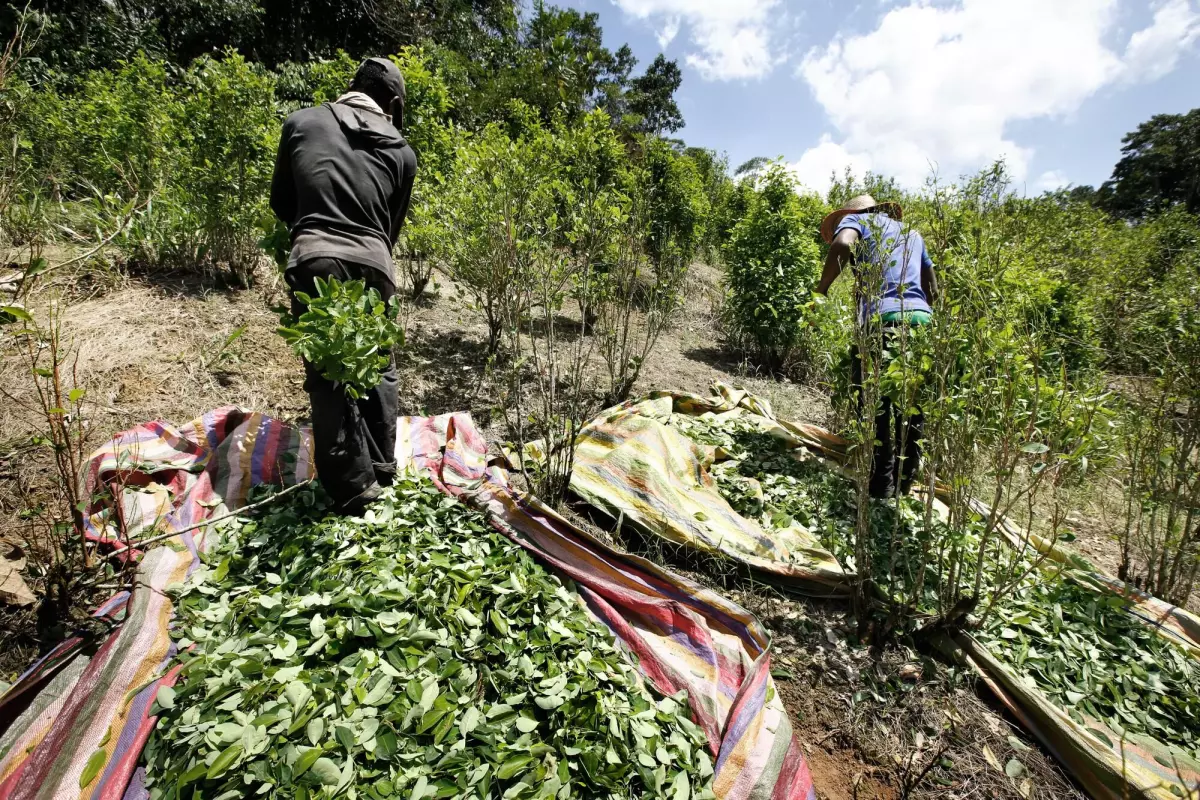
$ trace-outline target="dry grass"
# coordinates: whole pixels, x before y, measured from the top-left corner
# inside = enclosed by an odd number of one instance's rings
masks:
[[[40,287],[26,303],[36,319],[46,320],[51,301],[63,308],[63,343],[78,355],[77,384],[86,391],[82,411],[89,449],[100,446],[108,436],[143,421],[157,419],[184,422],[213,407],[229,403],[263,409],[292,420],[307,412],[307,403],[300,386],[299,363],[274,332],[276,320],[267,307],[282,298],[268,280],[253,291],[220,293],[183,277],[160,276],[149,282],[80,270],[78,275],[54,274],[55,283]],[[43,427],[19,343],[0,333],[0,370],[5,376],[5,402],[0,403],[0,546],[18,544],[35,551],[46,546],[36,524],[22,518],[22,511],[49,500],[55,476],[51,452],[34,438]],[[0,620],[0,679],[10,679],[70,621],[37,623],[36,609],[3,609],[8,618]],[[35,593],[40,593],[42,577],[31,563],[25,578]],[[246,334],[224,347],[232,332],[244,326]],[[93,599],[83,598],[78,611],[83,615]]]

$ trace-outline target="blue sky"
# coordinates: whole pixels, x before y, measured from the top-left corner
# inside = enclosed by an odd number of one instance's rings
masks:
[[[951,179],[1004,156],[1015,178],[1030,194],[1063,185],[1098,184],[1106,179],[1120,154],[1120,137],[1156,113],[1180,113],[1200,106],[1200,0],[865,0],[857,4],[827,0],[560,0],[560,4],[598,13],[610,49],[628,41],[643,67],[660,51],[679,62],[685,79],[677,98],[687,124],[679,135],[689,143],[727,152],[733,167],[752,156],[784,157],[804,184],[823,192],[831,169],[875,170],[916,186],[935,164],[940,175]]]

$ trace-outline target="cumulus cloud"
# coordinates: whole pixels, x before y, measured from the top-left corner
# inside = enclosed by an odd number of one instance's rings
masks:
[[[675,39],[678,34],[680,26],[680,21],[678,17],[669,17],[660,29],[656,32],[656,36],[660,49],[664,49]]]
[[[682,27],[686,25],[692,50],[685,57],[686,63],[697,70],[705,80],[732,80],[764,77],[780,62],[773,30],[783,13],[780,0],[612,0],[622,11],[637,19],[659,24],[657,35],[661,48],[673,40]]]
[[[1155,12],[1152,24],[1144,30],[1136,32],[1130,39],[1125,52],[1126,80],[1130,82],[1157,80],[1173,71],[1183,53],[1200,38],[1200,15],[1189,0],[1170,0],[1158,8]]]
[[[1063,170],[1051,170],[1043,172],[1033,183],[1032,187],[1035,193],[1039,194],[1043,192],[1054,191],[1068,186],[1070,182]]]
[[[1185,49],[1199,36],[1192,0],[1170,0],[1158,6],[1150,26],[1129,36],[1122,55],[1107,44],[1116,34],[1119,0],[965,0],[936,6],[922,0],[887,10],[874,30],[860,35],[840,36],[828,45],[810,50],[796,71],[807,83],[839,133],[840,141],[825,137],[796,163],[816,162],[835,153],[916,186],[934,169],[953,176],[1004,157],[1016,179],[1025,180],[1033,151],[1010,138],[1007,126],[1016,121],[1068,115],[1099,90],[1118,81],[1156,79],[1172,69]]]
[[[849,152],[840,144],[834,142],[831,135],[827,133],[822,136],[818,145],[806,151],[800,160],[788,166],[799,182],[805,187],[823,196],[828,192],[834,175],[842,176],[848,168],[852,174],[860,178],[872,167],[869,158],[863,155]]]

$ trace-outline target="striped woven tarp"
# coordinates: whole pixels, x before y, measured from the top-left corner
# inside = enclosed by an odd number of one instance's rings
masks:
[[[401,465],[416,465],[428,471],[442,490],[461,496],[487,510],[494,525],[562,575],[572,579],[593,612],[638,657],[640,669],[653,685],[669,694],[685,688],[696,720],[707,733],[716,764],[715,796],[729,800],[748,798],[816,798],[811,776],[771,677],[768,636],[752,615],[717,594],[638,557],[617,552],[578,529],[535,499],[512,490],[502,469],[486,466],[486,444],[467,414],[456,414],[430,418],[401,418],[398,453]]]
[[[664,423],[674,414],[746,419],[799,447],[805,444],[835,451],[840,440],[815,426],[783,424],[776,420],[767,401],[719,383],[714,396],[706,398],[680,393],[656,392],[636,401],[629,401],[599,415],[582,430],[577,442],[576,459],[570,486],[572,491],[597,509],[648,534],[708,553],[719,554],[756,571],[758,576],[816,596],[848,596],[851,582],[838,561],[818,543],[816,536],[797,523],[784,530],[767,533],[757,523],[736,513],[719,493],[709,471],[714,455]]]
[[[102,640],[77,637],[62,644],[27,672],[0,700],[0,710],[19,715],[0,737],[0,800],[67,799],[115,800],[145,796],[135,768],[155,719],[147,714],[158,687],[172,683],[175,675],[163,671],[174,650],[167,630],[173,609],[163,589],[185,578],[206,546],[204,527],[179,535],[147,553],[138,566],[133,594],[116,598],[100,610],[109,617],[124,609],[120,630]],[[95,541],[117,544],[183,529],[245,503],[251,487],[263,483],[294,483],[310,477],[309,439],[305,433],[266,416],[229,407],[216,410],[178,428],[158,422],[141,425],[114,438],[90,459],[86,482],[89,496],[116,497],[116,503],[99,502],[89,513],[88,533]],[[84,645],[97,647],[88,660]],[[39,694],[33,689],[49,681]]]
[[[8,751],[12,742],[11,735],[22,726],[14,725],[16,716],[29,713],[29,706],[45,699],[39,692],[49,681],[57,679],[58,674],[74,660],[79,650],[89,640],[85,633],[78,633],[63,640],[42,656],[20,676],[10,690],[0,696],[0,730],[6,731],[0,738],[0,759]],[[93,617],[109,626],[114,626],[124,619],[129,593],[124,591],[111,598],[93,613]]]
[[[1122,737],[1100,721],[1088,719],[1085,725],[1076,721],[1035,687],[994,657],[986,646],[969,636],[964,635],[941,645],[948,654],[965,662],[977,672],[995,695],[1009,708],[1026,729],[1033,733],[1095,800],[1126,800],[1130,797],[1164,799],[1196,796],[1200,789],[1200,765],[1180,751],[1148,737],[1140,736]]]
[[[716,762],[716,794],[722,798],[815,798],[810,776],[771,678],[766,635],[751,615],[722,598],[643,561],[612,552],[539,505],[508,490],[505,473],[486,466],[486,444],[467,414],[401,419],[396,449],[402,465],[427,471],[444,491],[468,495],[490,512],[497,527],[531,549],[550,566],[575,579],[590,608],[638,655],[646,678],[666,692],[688,687],[698,721],[707,732]],[[43,798],[139,799],[146,797],[137,760],[155,720],[147,712],[159,687],[174,682],[174,671],[163,673],[173,653],[167,630],[172,609],[162,589],[184,578],[206,546],[202,527],[145,554],[131,598],[116,598],[102,612],[126,611],[122,629],[102,643],[89,661],[76,644],[39,662],[1,700],[24,697],[24,713],[0,737],[0,800]],[[88,482],[111,485],[128,525],[119,536],[110,508],[93,508],[89,531],[97,541],[138,541],[157,531],[179,530],[245,503],[250,487],[258,483],[298,482],[309,476],[308,442],[299,432],[261,415],[222,408],[178,430],[156,422],[123,434],[94,456]],[[47,686],[30,699],[33,678]]]
[[[992,654],[987,646],[965,633],[940,644],[950,657],[967,662],[981,677],[991,690],[1096,799],[1123,800],[1130,797],[1169,798],[1200,796],[1200,763],[1182,751],[1147,736],[1122,735],[1101,721],[1088,718],[1082,724]],[[1062,579],[1071,580],[1098,593],[1119,595],[1129,603],[1128,614],[1195,657],[1200,659],[1200,619],[1184,609],[1161,600],[1100,571],[1083,556],[1059,544],[1048,541],[1001,516],[999,529],[1010,545],[1017,549],[1027,545],[1046,555],[1062,569]],[[976,513],[987,518],[991,509],[979,500],[970,501]]]

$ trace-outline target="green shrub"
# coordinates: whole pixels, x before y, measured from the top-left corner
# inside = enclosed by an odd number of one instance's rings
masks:
[[[1181,605],[1187,603],[1200,575],[1200,472],[1195,467],[1200,461],[1200,221],[1177,208],[1135,229],[1134,273],[1124,279],[1125,293],[1103,297],[1119,327],[1119,363],[1141,377],[1122,381],[1125,455],[1117,478],[1126,495],[1120,575],[1159,597]]]
[[[1195,288],[1200,282],[1200,220],[1177,208],[1130,229],[1121,222],[1117,225],[1124,230],[1116,257],[1109,260],[1113,267],[1097,277],[1092,288],[1097,316],[1101,319],[1106,355],[1112,368],[1135,374],[1159,375],[1163,366],[1174,362],[1189,338],[1195,336]]]
[[[995,212],[1012,218],[1015,242],[1011,245],[1014,257],[1002,277],[998,300],[1011,316],[1023,319],[1031,331],[1060,356],[1072,375],[1078,375],[1098,367],[1102,355],[1089,285],[1096,276],[1097,268],[1108,260],[1113,236],[1113,224],[1101,213],[1085,204],[1049,196],[1030,200],[1011,197]],[[1092,235],[1080,236],[1080,227],[1090,230]]]
[[[340,49],[332,59],[303,62],[287,62],[279,66],[276,72],[276,98],[284,114],[307,107],[333,101],[346,92],[358,66],[358,62],[345,52]]]
[[[675,151],[669,143],[656,137],[643,138],[645,172],[649,202],[649,229],[645,249],[656,266],[672,259],[677,259],[687,265],[697,253],[705,240],[705,232],[710,209],[709,200],[695,161]]]
[[[428,53],[421,47],[407,47],[391,58],[404,76],[406,92],[404,121],[397,120],[410,144],[416,152],[423,166],[428,164],[435,175],[453,157],[454,141],[447,133],[448,120],[455,104],[445,81]]]
[[[102,192],[149,197],[159,189],[172,170],[178,126],[187,121],[182,116],[175,94],[170,87],[165,63],[140,54],[110,71],[96,71],[88,74],[71,103],[70,123],[75,134],[65,133],[63,143],[72,149],[76,181],[90,184]]]
[[[718,255],[724,256],[724,249],[728,242],[733,228],[746,214],[754,194],[754,180],[750,178],[741,178],[720,194],[718,201],[712,207],[709,223],[714,229],[712,236]]]
[[[490,352],[497,352],[506,320],[505,305],[519,276],[530,273],[537,250],[548,245],[546,228],[550,212],[550,194],[544,190],[545,167],[528,138],[511,139],[500,124],[491,124],[478,134],[466,140],[457,152],[457,162],[448,190],[445,218],[449,234],[442,239],[442,256],[452,277],[461,283],[488,325]]]
[[[0,156],[5,162],[6,171],[29,180],[35,180],[62,197],[76,184],[75,177],[78,170],[78,145],[72,142],[76,135],[69,98],[49,87],[36,88],[21,80],[9,79],[4,89],[4,105],[6,109],[6,138],[13,146],[0,149]]]
[[[561,119],[544,126],[526,105],[513,104],[510,127],[493,123],[460,147],[446,205],[447,234],[442,238],[443,254],[451,274],[470,295],[488,323],[490,352],[500,356],[508,386],[501,401],[517,453],[537,443],[543,459],[522,458],[520,468],[538,496],[552,505],[564,498],[572,466],[576,433],[600,406],[586,367],[598,343],[616,387],[624,391],[660,328],[660,321],[645,319],[647,335],[629,330],[634,306],[630,301],[644,254],[644,198],[632,223],[630,199],[621,190],[631,177],[620,168],[624,153],[605,112],[593,112],[568,123]],[[580,320],[564,318],[563,305],[572,298],[580,304]]]
[[[807,219],[805,201],[796,193],[794,180],[781,164],[773,164],[760,179],[743,217],[733,228],[725,250],[727,290],[727,327],[733,341],[741,347],[752,350],[761,365],[774,372],[784,369],[803,340],[802,322],[820,271],[820,254]]]
[[[697,256],[710,263],[716,263],[721,255],[721,249],[733,224],[729,219],[729,209],[736,187],[729,175],[728,155],[718,155],[716,151],[697,147],[688,147],[683,154],[695,164],[708,205],[703,234],[701,238]]]
[[[180,160],[167,194],[176,230],[175,245],[182,245],[203,263],[228,267],[245,283],[259,256],[260,221],[268,214],[267,201],[280,123],[273,96],[273,76],[235,53],[227,51],[222,59],[203,57],[194,63],[185,77],[180,106]]]
[[[31,172],[65,199],[97,193],[147,197],[154,193],[171,170],[177,105],[165,64],[141,53],[109,70],[96,70],[82,74],[74,91],[61,90],[48,82],[35,87],[17,81],[5,92],[17,112],[13,121],[17,142]]]
[[[169,65],[140,53],[112,70],[97,70],[81,77],[74,92],[66,95],[47,88],[27,92],[29,102],[20,115],[18,145],[28,152],[33,170],[64,199],[97,198],[111,206],[136,198],[140,209],[115,242],[127,261],[175,268],[226,267],[245,284],[259,257],[257,246],[262,219],[268,215],[267,198],[281,116],[274,100],[274,76],[231,51],[218,58],[202,57],[176,80]]]
[[[405,119],[398,122],[417,157],[418,173],[408,218],[400,239],[401,265],[408,278],[408,291],[414,299],[420,296],[431,279],[441,239],[449,234],[446,225],[447,184],[455,167],[455,153],[462,136],[449,119],[454,103],[447,85],[436,64],[424,48],[408,47],[392,58],[405,77],[406,87]]]

